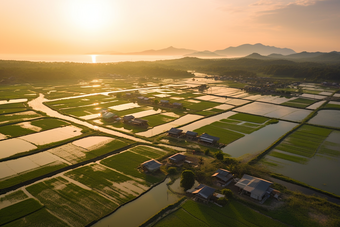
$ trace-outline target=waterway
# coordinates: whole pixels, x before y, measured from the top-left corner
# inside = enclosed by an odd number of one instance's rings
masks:
[[[66,120],[81,125],[85,126],[92,129],[112,135],[125,138],[128,139],[139,142],[149,143],[149,142],[138,138],[121,133],[116,131],[101,127],[93,125],[89,123],[69,116],[63,115],[58,112],[51,109],[43,104],[44,100],[45,102],[44,95],[39,93],[39,97],[28,102],[28,105],[34,109],[35,110],[43,112],[52,117],[54,117]]]
[[[112,214],[105,218],[94,224],[93,227],[111,227],[115,226],[134,227],[138,226],[153,216],[162,209],[169,205],[174,203],[180,199],[180,196],[172,192],[168,189],[167,184],[170,180],[168,177],[164,182],[156,186],[146,193],[141,196],[137,199],[123,206],[116,211]]]

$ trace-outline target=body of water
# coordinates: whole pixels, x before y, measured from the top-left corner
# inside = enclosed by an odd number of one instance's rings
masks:
[[[48,62],[68,62],[91,63],[99,63],[118,62],[133,61],[131,62],[140,61],[154,61],[159,60],[178,59],[183,57],[179,56],[155,55],[84,55],[27,55],[5,55],[0,55],[0,60],[12,60],[25,61]]]

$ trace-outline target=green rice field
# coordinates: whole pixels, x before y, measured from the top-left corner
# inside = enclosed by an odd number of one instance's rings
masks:
[[[27,187],[27,191],[39,200],[51,213],[72,226],[83,226],[106,215],[114,210],[118,205],[93,191],[90,191],[69,182],[62,177],[58,177],[38,183],[31,186]]]
[[[143,192],[148,188],[143,182],[137,182],[128,176],[124,175],[100,165],[96,164],[91,164],[91,165],[78,168],[66,173],[65,175],[89,187],[94,190],[98,191],[111,197],[114,201],[120,205],[127,202],[131,200]]]
[[[249,226],[254,227],[274,227],[287,226],[287,225],[273,219],[253,210],[234,200],[230,200],[227,205],[223,207],[219,207],[213,204],[205,205],[207,204],[198,203],[191,200],[187,200],[178,210],[168,215],[154,225],[155,227],[180,226],[232,226],[245,227]]]
[[[162,173],[160,176],[155,176],[141,172],[137,169],[141,163],[146,162],[144,161],[150,160],[150,158],[139,154],[134,153],[128,150],[126,151],[118,154],[111,157],[105,159],[100,162],[102,164],[119,171],[130,176],[136,177],[142,179],[146,181],[150,184],[158,182],[165,177]]]
[[[291,100],[287,102],[280,104],[283,105],[293,107],[304,108],[316,102],[316,100],[307,99],[301,98],[296,98],[298,99]]]

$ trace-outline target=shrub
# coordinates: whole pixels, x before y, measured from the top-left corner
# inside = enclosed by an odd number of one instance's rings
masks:
[[[209,148],[208,150],[207,148],[204,153],[205,153],[206,156],[209,156],[210,152]]]
[[[222,206],[226,205],[228,201],[229,200],[225,197],[220,197],[219,199],[218,197],[217,203]]]
[[[224,156],[222,152],[220,151],[218,151],[215,155],[216,159],[221,160],[223,160]]]
[[[189,170],[184,170],[182,173],[181,177],[180,186],[184,188],[185,191],[189,189],[194,185],[195,181],[195,175],[193,171]]]
[[[233,192],[229,189],[224,189],[220,192],[228,198],[231,198],[233,196]]]
[[[168,172],[170,175],[174,175],[178,172],[177,171],[176,167],[172,167],[168,168]]]

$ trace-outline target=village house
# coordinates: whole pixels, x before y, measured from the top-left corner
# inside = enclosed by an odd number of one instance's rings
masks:
[[[182,131],[184,131],[176,128],[171,128],[168,132],[168,136],[177,137],[177,138],[182,135]]]
[[[200,185],[193,189],[186,190],[188,191],[186,192],[192,195],[193,195],[196,201],[200,201],[206,203],[208,203],[212,198],[216,190],[216,189],[213,188],[205,185],[204,184],[200,184]]]
[[[243,177],[234,185],[240,189],[241,193],[251,197],[252,198],[259,201],[265,201],[270,195],[273,189],[269,187],[272,185],[272,182],[245,174],[244,173]]]
[[[100,114],[101,114],[102,119],[107,121],[114,120],[117,118],[118,118],[118,116],[111,112],[106,109],[102,109]]]
[[[218,144],[218,142],[220,138],[218,137],[212,136],[206,133],[202,134],[199,138],[199,141],[210,145],[214,145]]]
[[[148,125],[148,121],[143,119],[137,118],[135,118],[133,119],[128,123],[136,126],[140,126],[147,127]]]
[[[230,171],[223,169],[219,169],[211,176],[216,180],[216,184],[222,187],[224,187],[228,185],[231,181],[233,177],[233,175]]]
[[[175,102],[171,105],[175,108],[182,108],[183,107],[182,103],[179,103]]]
[[[186,134],[185,133],[187,139],[193,140],[197,139],[197,137],[198,133],[191,131],[187,131]]]
[[[175,154],[168,158],[168,161],[172,164],[176,165],[180,165],[184,163],[186,156],[182,154],[178,153],[176,154]]]
[[[168,106],[170,104],[169,100],[160,100],[160,105],[164,106]]]
[[[123,117],[123,121],[124,123],[128,123],[135,118],[134,117],[133,115],[127,115]]]
[[[156,160],[152,159],[153,160],[149,160],[141,164],[141,167],[144,172],[151,172],[151,173],[155,172],[159,170],[162,164],[163,163],[161,163]]]

